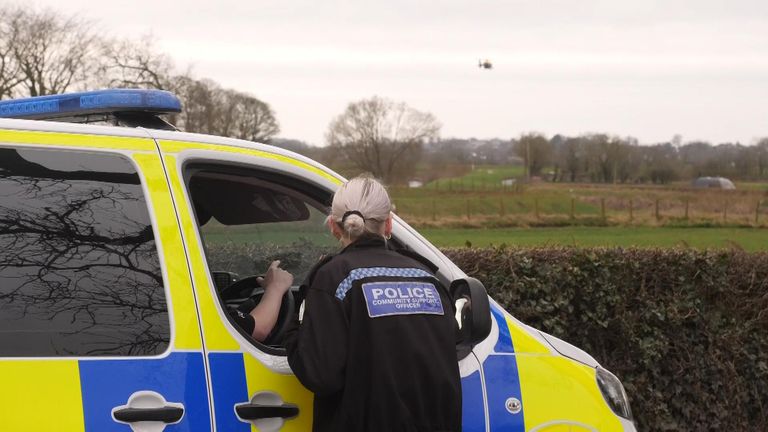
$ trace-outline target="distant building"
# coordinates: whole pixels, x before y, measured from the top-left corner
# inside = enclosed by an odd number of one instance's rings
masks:
[[[716,189],[731,190],[736,189],[734,183],[730,180],[726,178],[722,177],[710,177],[700,177],[696,179],[691,183],[694,188],[707,189]]]
[[[419,180],[409,180],[408,183],[408,187],[411,188],[419,188],[423,187],[423,182]]]
[[[509,179],[502,179],[501,181],[501,185],[504,186],[514,186],[516,182],[516,179],[512,178],[507,178]]]

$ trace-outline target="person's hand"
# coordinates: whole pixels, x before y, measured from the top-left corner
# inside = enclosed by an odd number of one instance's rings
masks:
[[[264,277],[257,279],[261,286],[264,288],[265,292],[274,292],[281,296],[291,287],[294,278],[292,274],[280,268],[280,261],[278,260],[272,262],[266,272]]]
[[[257,341],[265,341],[277,322],[282,300],[285,294],[290,288],[293,282],[293,275],[279,267],[280,261],[275,260],[271,263],[264,276],[256,279],[264,289],[264,293],[258,305],[249,312],[254,321],[254,325],[252,336]]]

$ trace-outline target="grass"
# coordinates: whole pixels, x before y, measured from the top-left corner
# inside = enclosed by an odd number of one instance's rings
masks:
[[[768,192],[768,184],[761,182],[736,182],[736,189],[743,190],[750,190],[764,192]]]
[[[469,241],[474,248],[492,245],[547,246],[567,246],[590,247],[598,246],[643,247],[690,247],[702,249],[707,248],[739,248],[749,251],[757,251],[768,250],[768,229],[752,228],[665,228],[643,227],[564,227],[560,228],[543,228],[453,229],[427,228],[419,231],[438,247],[454,247],[465,246]]]
[[[325,215],[313,210],[307,220],[301,221],[278,223],[262,223],[225,226],[213,220],[206,224],[201,230],[206,244],[225,244],[229,243],[240,244],[260,244],[287,245],[304,241],[317,245],[335,245],[336,241],[325,226]]]
[[[477,165],[470,171],[463,176],[450,178],[442,178],[433,181],[425,185],[426,188],[431,188],[444,189],[449,187],[464,189],[487,188],[500,186],[503,179],[520,178],[524,175],[524,167],[515,165],[514,166],[494,165]]]
[[[630,226],[565,226],[533,228],[423,227],[418,230],[438,247],[457,247],[466,246],[468,242],[475,247],[494,245],[543,246],[573,246],[582,247],[605,246],[640,247],[739,248],[748,251],[768,250],[768,228],[702,227],[673,226],[668,227]],[[319,221],[312,221],[228,227],[213,223],[203,228],[206,244],[280,245],[285,246],[304,241],[314,245],[336,246],[336,241]]]
[[[535,215],[537,209],[541,215],[569,215],[571,207],[571,197],[557,192],[542,191],[542,193],[532,194],[470,193],[447,193],[438,195],[408,194],[402,193],[394,194],[393,198],[398,213],[408,218],[440,218],[467,218],[468,212],[470,219],[475,216]],[[599,214],[600,210],[599,203],[597,205],[577,198],[574,202],[574,214],[584,216],[593,216]]]
[[[692,190],[687,182],[667,185],[639,184],[602,184],[537,182],[504,187],[501,183],[501,179],[523,175],[520,166],[494,166],[482,165],[461,176],[434,181],[421,188],[392,187],[390,191],[399,214],[418,226],[455,226],[459,220],[472,225],[482,225],[489,219],[497,219],[496,226],[561,226],[563,219],[573,219],[576,225],[582,224],[593,225],[593,221],[584,224],[584,219],[600,218],[607,225],[645,225],[650,226],[689,225],[765,226],[768,222],[768,183],[739,183],[737,191],[707,190]]]
[[[693,190],[683,183],[668,185],[577,184],[540,182],[506,187],[501,186],[501,179],[523,176],[523,168],[519,166],[498,166],[482,165],[464,174],[432,182],[421,188],[389,188],[398,213],[439,247],[465,246],[468,241],[474,246],[502,245],[541,246],[551,245],[722,248],[741,248],[748,251],[768,250],[768,183],[737,183],[737,191]],[[204,229],[207,243],[291,244],[301,237],[314,244],[336,244],[323,226],[324,215],[314,212],[310,221],[224,228],[212,222]]]
[[[299,242],[307,241],[311,244],[324,245],[333,245],[337,244],[334,238],[327,232],[318,229],[317,232],[308,232],[304,233],[290,232],[271,232],[267,231],[259,232],[211,232],[204,234],[206,244],[226,244],[231,243],[236,244],[259,244],[290,245]]]

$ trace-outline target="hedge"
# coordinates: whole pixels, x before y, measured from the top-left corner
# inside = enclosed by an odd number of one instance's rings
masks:
[[[470,275],[482,280],[490,295],[518,319],[582,348],[619,377],[625,385],[640,430],[645,431],[768,431],[768,253],[747,253],[739,251],[699,251],[683,249],[549,248],[463,248],[443,251]],[[208,257],[214,268],[246,275],[262,272],[272,259],[281,259],[287,268],[307,270],[326,249],[307,241],[289,245],[256,244],[248,245],[216,245],[209,248]]]
[[[446,254],[470,275],[483,281],[490,295],[518,319],[582,348],[619,377],[625,385],[640,431],[708,431],[768,431],[768,253],[746,253],[738,251],[698,251],[678,249],[652,249],[500,248],[478,249],[445,249]]]

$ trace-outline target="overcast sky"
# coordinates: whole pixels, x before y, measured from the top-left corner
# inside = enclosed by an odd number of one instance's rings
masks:
[[[637,138],[643,143],[667,141],[677,133],[686,141],[701,139],[713,142],[738,141],[747,144],[768,133],[768,0],[678,1],[565,0],[497,1],[356,0],[186,1],[156,0],[37,0],[38,4],[89,17],[106,33],[116,36],[138,36],[151,32],[181,70],[191,65],[194,76],[211,78],[226,87],[246,91],[271,104],[281,124],[281,136],[323,144],[328,123],[352,101],[378,95],[405,102],[420,110],[432,112],[443,123],[442,137],[512,138],[529,131],[574,135],[587,132],[604,132]],[[478,58],[489,58],[494,64],[492,71],[477,68]]]

